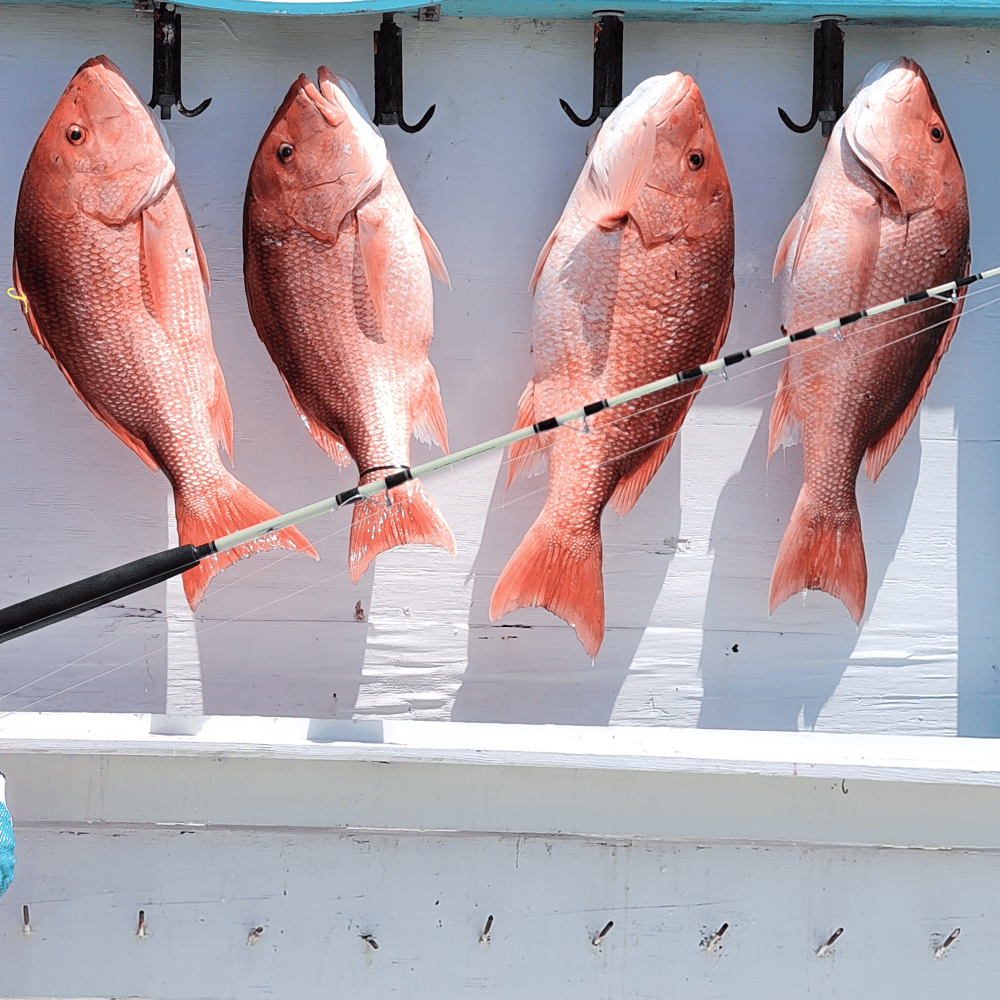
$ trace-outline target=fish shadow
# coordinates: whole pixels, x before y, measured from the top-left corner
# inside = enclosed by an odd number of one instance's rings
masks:
[[[703,640],[699,668],[703,683],[703,697],[698,722],[700,728],[796,731],[800,724],[813,729],[824,706],[838,686],[861,634],[843,605],[829,594],[810,592],[805,602],[796,594],[768,616],[768,592],[774,560],[802,481],[801,447],[777,450],[762,478],[766,463],[769,413],[764,412],[740,471],[730,478],[720,495],[709,539],[714,558],[703,620]],[[893,559],[908,518],[919,473],[921,448],[917,433],[908,434],[875,486],[862,475],[857,484],[869,577],[865,623]]]
[[[635,507],[624,519],[609,510],[602,519],[607,629],[599,655],[592,661],[579,642],[572,627],[544,609],[518,609],[497,622],[489,622],[489,602],[499,574],[542,507],[546,490],[546,477],[519,478],[505,491],[507,464],[500,467],[483,536],[473,568],[474,582],[469,619],[468,664],[450,716],[453,721],[536,724],[607,725],[663,585],[676,547],[661,541],[675,539],[680,529],[680,449],[675,447]]]
[[[238,587],[220,593],[211,601],[212,592],[198,609],[197,618],[204,710],[207,715],[238,715],[327,719],[350,719],[358,698],[369,631],[364,613],[370,608],[374,574],[370,572],[352,587],[342,579],[301,592],[278,612],[270,609],[253,617],[245,617],[245,598]],[[363,611],[360,621],[354,610],[359,603]],[[340,551],[330,559],[345,558]],[[226,574],[234,574],[239,567],[232,567]]]

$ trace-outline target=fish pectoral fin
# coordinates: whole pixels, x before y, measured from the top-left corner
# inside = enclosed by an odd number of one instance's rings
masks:
[[[798,443],[800,439],[800,427],[798,418],[793,411],[794,401],[789,383],[789,363],[787,358],[782,367],[769,420],[768,460],[779,447],[788,447]]]
[[[424,444],[437,443],[445,454],[449,453],[446,422],[438,379],[432,366],[428,363],[429,370],[424,392],[415,409],[413,434]]]
[[[849,311],[863,309],[867,303],[868,293],[877,263],[880,245],[882,212],[880,206],[867,198],[856,200],[849,215],[845,237],[845,254],[842,273],[853,276],[854,299],[846,306]]]
[[[659,468],[674,442],[677,432],[671,432],[663,439],[649,446],[641,463],[619,481],[609,500],[609,505],[622,517],[630,511]]]
[[[581,188],[579,206],[584,215],[603,228],[610,228],[620,223],[630,212],[642,193],[650,174],[653,164],[656,136],[655,122],[646,117],[640,126],[617,138],[615,142],[602,143],[603,130],[591,154],[585,181]]]
[[[529,438],[515,442],[509,448],[509,461],[507,489],[517,476],[529,477],[543,472],[547,464],[547,445],[543,437],[536,435]],[[533,379],[527,385],[518,402],[518,411],[512,430],[518,430],[532,425],[535,421],[534,391],[535,385]]]
[[[167,258],[169,251],[162,226],[155,210],[147,209],[141,213],[141,252],[145,261],[147,282],[152,304],[152,315],[161,325],[169,300],[169,292],[166,286],[170,279],[170,262]]]
[[[425,255],[432,274],[448,287],[451,288],[450,278],[441,254],[428,231],[414,214],[414,219]]]
[[[381,218],[374,213],[362,209],[357,212],[358,232],[358,243],[364,272],[370,296],[374,306],[381,333],[385,334],[386,302],[386,277],[390,266],[391,252],[385,227],[381,223]]]
[[[528,287],[531,294],[534,294],[538,282],[540,278],[549,254],[553,247],[557,238],[559,228],[558,224],[546,241],[537,259]]]
[[[913,421],[944,355],[948,348],[956,330],[963,304],[966,288],[962,288],[959,293],[957,304],[945,330],[938,348],[914,394],[904,411],[886,433],[867,449],[865,461],[865,471],[870,481],[875,482],[901,442]],[[969,264],[968,257],[962,276],[968,276]]]

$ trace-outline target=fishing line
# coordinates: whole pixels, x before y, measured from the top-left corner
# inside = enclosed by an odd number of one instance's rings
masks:
[[[221,552],[258,540],[279,530],[329,512],[439,470],[623,404],[664,389],[695,380],[798,341],[839,330],[866,317],[882,314],[910,303],[941,296],[978,281],[1000,275],[999,267],[895,299],[718,359],[601,400],[594,401],[568,413],[544,419],[532,425],[409,469],[400,471],[363,486],[356,486],[335,496],[197,546],[187,545],[165,550],[0,610],[0,641],[7,640],[80,613],[174,576]]]
[[[789,387],[799,385],[839,368],[849,366],[862,359],[906,340],[911,339],[949,322],[951,317],[949,317],[897,338],[885,344],[880,345],[853,357],[830,363],[820,371],[801,377],[793,382],[788,383]],[[638,453],[651,447],[679,433],[681,428],[651,441],[644,443],[630,450],[606,459],[597,465],[597,468],[612,463],[630,455]],[[732,409],[739,409],[767,399],[776,395],[778,389],[774,389],[733,405]],[[962,315],[969,315],[1000,301],[1000,297],[995,297],[971,307],[965,306]],[[770,362],[743,374],[748,375],[783,362],[782,358],[780,361]],[[658,407],[650,407],[633,414],[629,414],[617,419],[624,420],[632,416],[637,416],[642,412],[651,412]],[[684,399],[699,392],[695,391],[677,399]],[[678,400],[671,400],[656,406],[667,405]],[[876,325],[866,329],[865,333],[876,329]],[[708,388],[719,385],[723,383],[712,383]],[[824,344],[818,344],[815,348],[822,348]],[[987,291],[996,291],[995,286]],[[609,426],[610,422],[601,428]],[[891,320],[886,322],[895,322]]]
[[[0,715],[0,721],[18,712],[27,711],[39,704],[109,675],[165,650],[182,640],[168,640],[160,646],[147,650],[131,659],[11,711]],[[342,569],[225,620],[211,624],[203,623],[199,629],[199,636],[212,631],[347,575],[347,570]],[[831,370],[849,366],[859,360],[924,333],[950,321],[948,317],[871,349],[858,356],[833,363],[820,371],[801,378],[788,385],[799,385]],[[149,626],[144,622],[128,633],[40,677],[27,682],[20,687],[0,696],[0,702],[50,678],[93,655],[104,651],[118,642],[135,635]],[[243,576],[217,587],[216,594],[245,583],[247,579],[269,570],[295,554],[286,550],[279,559],[263,563]],[[547,491],[548,483],[535,489],[490,506],[487,511],[487,516],[500,509],[524,501]],[[604,460],[598,468],[644,450],[679,433],[680,429]],[[698,390],[692,390],[684,395],[624,416],[620,420],[651,411],[697,394]],[[970,307],[968,302],[973,296],[967,293],[962,315],[971,314],[1000,301],[1000,296]],[[336,528],[316,540],[317,545],[351,530],[350,523]],[[775,389],[734,405],[736,410],[776,395]],[[783,362],[780,358],[737,376],[742,377]],[[997,285],[975,291],[974,296],[996,291]],[[865,332],[870,332],[885,324],[897,320],[885,320],[867,328]],[[476,473],[468,468],[458,481],[471,479]],[[363,516],[361,523],[372,517],[381,517],[380,511]],[[932,304],[910,314],[918,315],[936,306]],[[511,464],[508,458],[500,464],[500,470]],[[824,344],[817,344],[808,350],[822,348]],[[724,384],[713,382],[711,386]]]
[[[199,622],[198,637],[306,592],[346,576],[349,570],[341,569],[288,593],[282,594],[264,603],[245,610],[234,616],[211,623],[203,619]],[[110,674],[182,643],[182,639],[167,639],[163,644],[146,650],[130,659],[27,704],[0,715],[0,721],[11,715],[30,710],[34,706],[104,677]],[[52,677],[90,657],[103,652],[118,643],[136,635],[150,627],[147,619],[131,630],[63,665],[0,696],[1,702]],[[259,562],[244,574],[216,583],[210,597],[215,597],[233,587],[240,587],[253,577],[271,570],[296,554],[292,550],[274,549],[279,558]],[[317,547],[330,539],[351,532],[351,522],[337,526],[312,542]],[[458,483],[473,479],[478,472],[467,465],[457,479]],[[358,522],[362,524],[368,519],[381,517],[380,511],[361,516]],[[517,498],[522,500],[546,490],[545,485]],[[487,517],[494,509],[500,509],[498,505],[487,509]],[[158,619],[161,625],[166,624],[162,619]]]
[[[713,390],[730,381],[736,381],[785,363],[784,356],[761,364],[754,368],[739,372],[731,376],[723,369],[723,382],[709,382],[700,389],[695,389],[687,393],[674,397],[669,400],[623,414],[602,424],[603,428],[645,413],[653,412],[660,407],[686,399],[701,392]],[[940,302],[933,302],[909,313],[908,316],[917,316],[951,302],[950,298]],[[996,291],[996,285],[965,293],[965,303],[977,296]],[[864,332],[871,332],[893,323],[898,322],[898,318],[886,318],[867,327]],[[822,350],[828,343],[827,339],[814,343],[798,354],[799,358],[816,350]],[[931,329],[942,322],[948,322],[950,319],[924,327],[912,335],[917,335]],[[978,311],[981,305],[972,309],[964,308],[962,313]],[[747,402],[751,402],[768,397],[771,393],[767,393]],[[852,330],[844,339],[857,335]],[[870,310],[868,315],[876,315],[875,310]],[[987,272],[990,277],[993,272]],[[741,403],[735,405],[740,406],[745,405]]]

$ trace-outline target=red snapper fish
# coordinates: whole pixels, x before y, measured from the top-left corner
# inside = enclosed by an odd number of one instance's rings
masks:
[[[437,377],[427,355],[434,329],[431,272],[448,285],[448,274],[434,242],[414,213],[387,158],[385,144],[351,84],[321,66],[316,86],[303,74],[293,84],[262,139],[251,168],[244,208],[244,277],[251,318],[313,439],[341,466],[357,461],[360,486],[410,466],[410,435],[448,450],[446,425]],[[428,543],[455,553],[452,531],[418,480],[411,480],[386,495],[353,504],[348,573],[356,583],[378,553],[405,543]]]
[[[644,81],[611,115],[599,133],[560,220],[540,254],[531,283],[534,296],[532,327],[535,373],[520,400],[515,429],[714,359],[726,337],[733,301],[734,224],[731,192],[722,159],[699,89],[690,77],[677,72]],[[600,518],[608,502],[622,516],[632,508],[669,451],[703,378],[591,417],[586,433],[568,426],[512,446],[509,482],[547,459],[550,481],[544,507],[497,581],[489,613],[494,621],[517,607],[542,606],[573,625],[584,648],[593,658],[604,640],[604,602]]]
[[[14,280],[31,333],[53,358],[87,408],[154,470],[162,470],[173,486],[179,543],[197,545],[277,516],[277,512],[232,476],[220,459],[218,441],[232,453],[232,415],[223,377],[213,348],[205,292],[210,282],[206,260],[177,183],[171,154],[149,109],[110,60],[102,55],[87,61],[70,81],[35,144],[23,176],[15,217]],[[208,559],[183,574],[185,594],[194,609],[214,575],[233,562],[263,548],[284,547],[317,555],[299,530],[291,528]]]
[[[925,73],[913,60],[902,58],[873,67],[834,129],[807,199],[780,240],[773,275],[781,277],[781,322],[789,333],[969,274],[969,217],[964,176],[958,154]],[[860,320],[841,341],[806,341],[790,344],[771,414],[769,453],[802,437],[804,481],[778,552],[770,587],[770,612],[795,592],[816,588],[839,598],[859,624],[866,604],[867,570],[855,486],[861,460],[874,483],[910,427],[957,326],[964,288],[957,301],[917,302],[880,317]]]

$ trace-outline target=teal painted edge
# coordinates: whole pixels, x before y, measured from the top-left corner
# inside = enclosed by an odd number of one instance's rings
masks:
[[[816,14],[841,14],[853,23],[874,24],[1000,26],[1000,2],[996,0],[941,0],[932,4],[922,0],[885,0],[881,2],[805,3],[800,0],[766,0],[762,2],[736,2],[729,0],[627,0],[611,6],[624,12],[626,19],[755,23],[809,23]],[[407,5],[391,0],[186,0],[177,7],[246,13],[289,15],[378,14],[387,11],[414,14],[418,5]],[[441,16],[533,19],[590,19],[598,5],[592,0],[444,0]],[[131,10],[130,0],[52,0],[46,5],[115,6]],[[23,3],[27,0],[0,0],[0,3]]]

